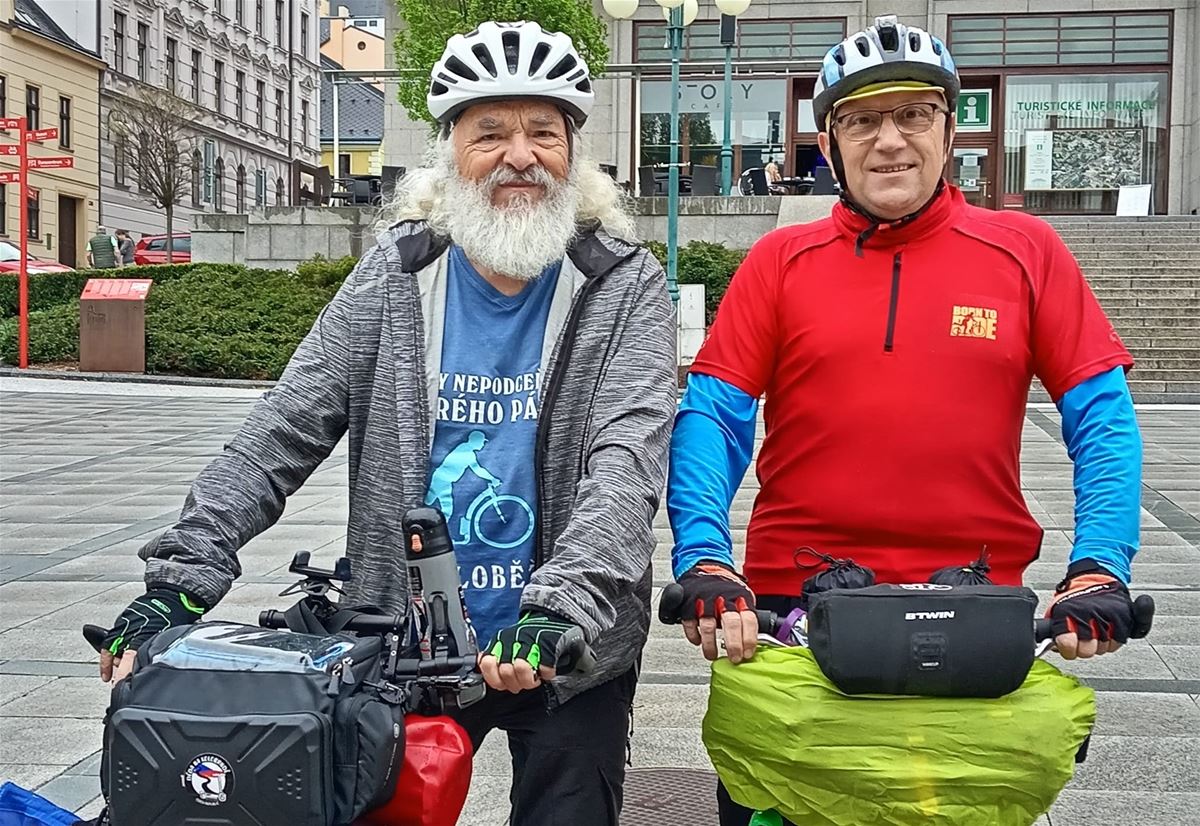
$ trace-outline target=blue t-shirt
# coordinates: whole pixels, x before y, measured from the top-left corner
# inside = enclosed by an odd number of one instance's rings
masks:
[[[536,538],[537,493],[534,466],[543,337],[560,266],[554,265],[515,296],[507,296],[492,287],[472,266],[458,246],[450,250],[439,390],[427,504],[438,507],[446,517],[455,549],[467,605],[481,644],[518,619],[520,596],[531,570]]]

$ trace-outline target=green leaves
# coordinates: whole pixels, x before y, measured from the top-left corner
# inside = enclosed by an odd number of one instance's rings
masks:
[[[719,244],[697,241],[693,241],[678,249],[679,256],[677,274],[679,284],[704,284],[707,321],[711,324],[731,278],[745,257],[746,251],[727,248]],[[646,244],[665,269],[667,257],[666,244],[652,240]]]
[[[412,119],[434,123],[425,102],[431,72],[451,36],[468,32],[485,21],[537,21],[546,31],[561,31],[571,37],[594,78],[602,74],[608,58],[607,31],[605,24],[593,11],[590,0],[395,0],[406,26],[397,36],[394,45],[397,67],[407,75],[399,85],[398,97]]]

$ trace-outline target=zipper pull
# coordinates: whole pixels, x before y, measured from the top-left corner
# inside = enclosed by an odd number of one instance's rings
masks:
[[[348,657],[341,661],[342,668],[340,669],[341,673],[341,683],[344,685],[354,685],[354,676],[352,671],[353,659]]]

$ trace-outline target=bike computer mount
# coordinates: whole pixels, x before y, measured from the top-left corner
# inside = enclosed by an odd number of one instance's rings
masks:
[[[331,591],[340,594],[345,593],[333,581],[346,582],[352,579],[350,560],[344,557],[336,559],[333,570],[322,569],[309,565],[311,554],[307,551],[296,552],[288,569],[290,573],[302,575],[303,579],[287,587],[279,596],[287,596],[303,592],[306,596],[328,600],[327,594]]]

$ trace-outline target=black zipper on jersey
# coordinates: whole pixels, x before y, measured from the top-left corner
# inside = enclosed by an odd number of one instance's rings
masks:
[[[885,352],[892,352],[894,348],[894,335],[899,296],[901,265],[901,255],[899,251],[894,254],[893,261],[891,289],[884,347]]]
[[[544,391],[541,396],[541,402],[536,430],[534,468],[535,488],[537,495],[535,514],[535,526],[536,536],[533,569],[540,567],[544,563],[545,552],[542,528],[542,516],[545,494],[542,488],[542,477],[541,470],[549,436],[548,420],[568,367],[582,311],[589,292],[600,282],[598,277],[589,277],[575,298],[563,330],[559,360],[552,375],[547,377]]]

